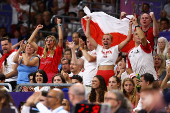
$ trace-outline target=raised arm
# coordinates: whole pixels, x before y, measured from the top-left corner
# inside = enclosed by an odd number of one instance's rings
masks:
[[[74,42],[68,42],[67,40],[67,45],[70,49],[71,47],[72,53],[72,61],[76,64],[81,65],[85,64],[84,63],[83,59],[79,58],[81,59],[77,59],[75,51],[75,47]]]
[[[170,87],[170,83],[167,83],[170,77],[170,66],[167,66],[166,73],[167,73],[166,76],[162,82],[161,87],[161,89],[165,89],[169,87]]]
[[[82,50],[83,55],[86,59],[88,62],[92,62],[96,61],[96,56],[93,56],[88,53],[84,46],[85,46],[85,42],[81,39],[79,39],[79,43]]]
[[[43,28],[43,25],[38,25],[34,31],[31,36],[28,40],[27,42],[37,51],[38,51],[38,46],[34,41],[35,36],[36,36],[39,30]]]
[[[133,8],[132,15],[134,15],[136,7],[136,6],[132,0],[131,4]]]
[[[120,19],[120,20],[126,17],[126,12],[121,12]]]
[[[57,17],[58,30],[59,37],[59,41],[58,44],[60,48],[63,46],[63,34],[61,26],[61,19],[58,19]]]
[[[86,17],[87,22],[86,27],[86,36],[89,40],[93,47],[96,49],[98,44],[97,43],[91,36],[90,27],[90,23],[91,17],[86,16],[88,17]]]
[[[16,44],[12,46],[12,49],[14,49],[20,45],[24,40],[22,40]]]
[[[23,40],[21,41],[20,42],[16,44],[15,45],[15,49],[18,45],[19,47],[19,43],[20,44],[20,47],[17,52],[14,56],[13,58],[13,62],[17,64],[21,64],[20,63],[22,57],[20,57],[20,54],[23,49],[24,43],[23,45]],[[14,47],[14,46],[13,45],[13,47]]]
[[[146,46],[148,42],[147,43],[147,39],[144,33],[137,22],[137,19],[135,15],[132,19],[133,24],[136,26],[136,30],[138,35],[141,40],[142,45],[145,46]]]
[[[35,57],[30,61],[27,57],[25,53],[22,53],[24,64],[24,65],[29,66],[38,66],[39,64],[39,58],[37,57]]]
[[[149,14],[151,18],[153,21],[153,33],[154,37],[157,37],[155,38],[159,37],[159,29],[156,18],[155,19],[154,12],[150,12],[150,14]]]
[[[132,20],[130,20],[129,25],[129,31],[126,39],[123,41],[118,45],[118,49],[119,51],[128,44],[129,41],[130,43],[132,31]]]

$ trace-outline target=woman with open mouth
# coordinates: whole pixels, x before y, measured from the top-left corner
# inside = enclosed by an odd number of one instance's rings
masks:
[[[45,48],[43,48],[37,45],[34,41],[34,39],[37,34],[39,30],[43,28],[43,25],[38,25],[36,29],[34,31],[31,36],[28,40],[28,41],[33,48],[37,51],[37,55],[38,53],[41,57],[40,65],[39,69],[40,69],[44,70],[47,74],[48,78],[48,83],[52,83],[52,78],[57,72],[58,74],[58,66],[60,62],[61,56],[62,58],[63,44],[63,35],[61,27],[61,19],[57,19],[59,39],[58,45],[57,42],[56,37],[55,37],[52,35],[47,36],[45,40]]]
[[[39,58],[34,55],[35,50],[29,43],[23,44],[23,40],[20,45],[20,47],[15,55],[13,59],[13,61],[19,65],[17,69],[18,71],[18,73],[17,84],[28,83],[29,83],[29,79],[28,75],[33,72],[34,72],[38,69],[39,65]],[[19,55],[22,54],[22,56]]]
[[[97,56],[97,62],[98,70],[97,75],[100,75],[104,77],[106,83],[108,83],[110,77],[115,75],[114,73],[114,69],[115,63],[118,57],[118,55],[122,48],[126,46],[131,39],[131,31],[130,33],[131,28],[129,31],[127,38],[119,44],[115,46],[111,47],[112,41],[113,43],[113,38],[111,34],[108,33],[103,35],[102,40],[102,46],[98,44],[97,43],[91,36],[90,27],[90,23],[91,17],[86,16],[88,17],[86,17],[87,22],[86,29],[86,36],[92,45],[96,50]],[[132,20],[130,20],[129,27],[133,28],[132,27]]]
[[[40,84],[43,83],[47,83],[48,80],[47,75],[48,74],[44,73],[46,72],[40,69],[36,70],[35,74],[36,73],[34,77],[33,78],[34,83]],[[35,92],[40,91],[49,91],[50,90],[50,86],[36,86],[34,89]]]

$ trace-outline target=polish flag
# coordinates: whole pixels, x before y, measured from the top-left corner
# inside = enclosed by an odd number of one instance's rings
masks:
[[[129,23],[130,19],[134,16],[131,15],[127,16],[128,17],[121,20],[111,16],[103,12],[95,12],[91,13],[89,9],[85,6],[84,8],[84,12],[88,15],[86,16],[91,16],[90,27],[91,35],[95,40],[98,44],[102,45],[102,36],[107,33],[110,33],[113,37],[113,42],[111,46],[114,46],[119,44],[126,39],[128,34],[129,28]],[[132,40],[120,51],[128,53],[128,51],[135,47],[135,42]],[[81,23],[85,34],[86,28],[86,22],[85,18],[84,16],[81,20]],[[132,31],[134,31],[135,27],[133,25],[132,27]]]

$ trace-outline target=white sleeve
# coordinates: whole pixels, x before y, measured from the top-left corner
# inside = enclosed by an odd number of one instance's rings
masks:
[[[30,113],[30,106],[26,106],[24,105],[21,113]]]
[[[96,49],[96,53],[100,52],[99,51],[102,47],[102,46],[98,44]]]
[[[40,113],[52,113],[49,109],[40,102],[39,101],[36,105],[36,106],[38,109]]]
[[[170,81],[166,82],[170,84]]]
[[[141,110],[142,108],[141,97],[136,108],[133,109],[134,113],[136,110]]]

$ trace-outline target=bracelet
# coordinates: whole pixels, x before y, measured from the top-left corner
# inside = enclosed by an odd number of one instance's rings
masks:
[[[24,52],[25,54],[25,51],[21,51],[21,56]]]
[[[57,26],[62,26],[62,24],[58,24]]]
[[[135,26],[135,28],[136,30],[136,27],[141,27],[140,26],[140,25],[139,25]]]
[[[82,48],[81,46],[79,49],[80,51],[84,49]]]

